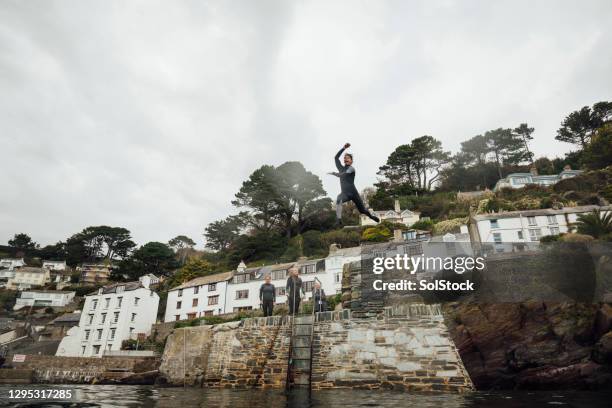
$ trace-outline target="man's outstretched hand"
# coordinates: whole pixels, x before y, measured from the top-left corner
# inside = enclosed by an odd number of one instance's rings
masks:
[[[344,149],[348,149],[351,145],[350,143],[345,143],[344,148]]]

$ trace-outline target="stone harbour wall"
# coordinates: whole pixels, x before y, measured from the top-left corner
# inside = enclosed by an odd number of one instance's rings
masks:
[[[168,338],[162,359],[160,371],[165,382],[172,385],[183,385],[236,388],[253,387],[284,387],[287,374],[287,361],[289,349],[290,326],[286,317],[275,316],[268,318],[257,318],[211,326],[200,326],[177,329]]]
[[[159,363],[159,358],[143,357],[107,357],[99,358],[93,357],[89,358],[83,357],[64,357],[40,355],[27,355],[24,362],[13,362],[9,363],[16,369],[33,371],[33,381],[37,383],[91,383],[103,379],[109,371],[114,371],[136,373],[148,372],[157,370]],[[11,355],[6,361],[12,361]]]
[[[439,307],[435,305],[406,305],[399,308],[386,309],[380,318],[369,318],[319,321],[315,326],[314,338],[312,384],[312,389],[341,388],[392,389],[411,391],[451,391],[460,392],[472,389],[472,385],[453,342],[450,338]]]

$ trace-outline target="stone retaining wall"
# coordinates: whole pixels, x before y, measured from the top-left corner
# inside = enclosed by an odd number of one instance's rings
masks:
[[[159,363],[159,359],[155,358],[109,357],[97,358],[93,357],[89,358],[83,357],[65,357],[38,355],[27,355],[25,361],[21,363],[9,363],[17,369],[33,371],[33,380],[37,383],[90,383],[96,379],[102,378],[104,373],[109,370],[117,370],[137,373],[157,370]],[[12,361],[12,356],[8,356],[7,361]]]
[[[200,326],[177,329],[168,338],[162,359],[160,371],[166,382],[173,385],[196,385],[214,387],[272,387],[279,388],[284,386],[287,374],[287,364],[290,329],[287,317],[275,316],[268,318],[256,318],[211,326]]]
[[[378,318],[327,320],[319,320],[315,327],[314,337],[312,389],[337,388],[395,389],[413,391],[426,391],[437,390],[462,392],[471,389],[472,385],[444,323],[440,308],[436,305],[405,305],[399,308],[383,310],[383,315]]]

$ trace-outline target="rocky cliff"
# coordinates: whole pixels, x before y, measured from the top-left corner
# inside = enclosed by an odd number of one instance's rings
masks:
[[[449,329],[463,361],[477,389],[601,389],[612,386],[612,304],[601,304],[525,302],[492,304],[459,303],[447,304],[444,311]]]

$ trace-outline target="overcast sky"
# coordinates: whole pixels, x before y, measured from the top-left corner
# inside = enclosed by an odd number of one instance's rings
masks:
[[[190,235],[202,247],[204,226],[236,211],[229,203],[245,178],[257,167],[296,159],[322,178],[329,196],[338,195],[337,179],[323,174],[333,169],[333,155],[346,140],[352,142],[359,190],[375,182],[377,169],[395,147],[427,133],[441,140],[446,149],[456,151],[461,141],[492,128],[515,126],[525,121],[536,128],[532,149],[538,155],[561,155],[571,147],[553,140],[562,118],[574,109],[612,98],[612,1],[598,1],[297,1],[98,1],[0,0],[0,241],[3,245],[16,232],[25,232],[42,245],[60,241],[89,225],[126,226],[139,244],[154,240],[165,242],[179,234]]]

